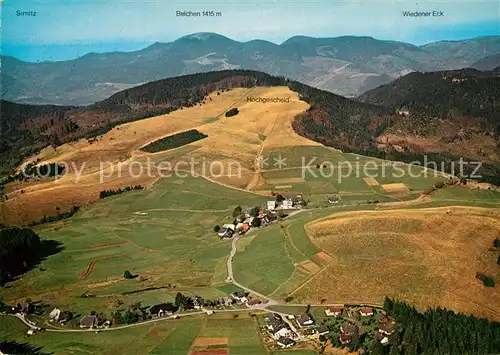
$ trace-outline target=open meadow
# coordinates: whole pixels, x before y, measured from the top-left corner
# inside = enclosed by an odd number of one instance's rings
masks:
[[[264,204],[265,197],[254,194],[226,188],[199,177],[168,177],[157,182],[151,189],[128,192],[122,195],[109,197],[83,209],[70,219],[41,226],[37,231],[43,239],[55,240],[62,243],[63,251],[48,258],[38,267],[28,272],[0,292],[5,302],[16,302],[29,298],[77,311],[86,312],[96,309],[113,310],[120,303],[130,304],[141,301],[145,306],[172,300],[178,291],[210,298],[226,295],[213,287],[223,284],[227,276],[226,261],[230,248],[230,240],[220,240],[213,231],[214,224],[232,223],[232,211],[236,206],[251,207]],[[126,269],[139,277],[131,280],[124,279],[123,274]],[[96,296],[89,298],[79,297],[87,292]],[[158,289],[149,291],[140,291],[153,287]]]

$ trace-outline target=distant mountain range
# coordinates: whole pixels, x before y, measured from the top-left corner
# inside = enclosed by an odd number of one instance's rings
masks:
[[[2,98],[21,103],[72,105],[87,105],[104,99],[119,91],[139,84],[170,77],[194,73],[230,69],[245,69],[256,70],[297,80],[314,87],[349,97],[354,97],[412,71],[428,71],[447,70],[471,67],[488,70],[500,65],[500,36],[481,37],[459,41],[443,41],[420,46],[400,42],[379,40],[369,37],[346,36],[333,38],[317,38],[302,36],[292,37],[279,45],[263,40],[239,42],[214,33],[195,33],[169,43],[156,43],[144,49],[132,52],[90,53],[74,60],[55,62],[27,63],[8,56],[2,56]]]

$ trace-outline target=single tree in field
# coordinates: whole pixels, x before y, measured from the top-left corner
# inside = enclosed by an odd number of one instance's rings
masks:
[[[123,275],[125,279],[132,279],[133,277],[132,273],[128,270],[127,269],[124,273],[124,275]]]
[[[218,233],[221,228],[220,225],[216,225],[213,227],[213,231],[216,233]]]

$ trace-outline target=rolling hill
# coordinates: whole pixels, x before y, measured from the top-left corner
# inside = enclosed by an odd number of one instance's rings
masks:
[[[201,105],[206,102],[208,93],[239,87],[270,86],[287,86],[312,106],[293,122],[293,127],[297,133],[321,143],[350,152],[396,160],[411,161],[420,159],[425,154],[438,161],[453,161],[459,156],[485,163],[492,176],[497,173],[496,165],[500,160],[498,141],[500,130],[499,104],[500,78],[493,72],[484,72],[469,69],[465,70],[427,73],[412,73],[366,93],[357,101],[314,88],[296,81],[248,70],[231,70],[203,73],[160,80],[122,91],[101,102],[82,108],[56,108],[53,114],[58,118],[47,121],[43,126],[40,119],[46,116],[44,109],[24,123],[24,130],[16,131],[10,138],[14,141],[27,143],[22,146],[11,144],[2,154],[16,154],[16,148],[41,148],[32,141],[17,140],[27,131],[44,138],[43,142],[60,144],[84,137],[90,138],[105,133],[118,124],[169,113],[179,109]],[[13,121],[20,120],[14,109],[4,116]],[[409,116],[397,114],[397,110],[409,110]],[[1,107],[23,108],[28,107],[11,104]]]
[[[245,69],[262,71],[272,75],[285,76],[317,88],[330,91],[345,96],[353,97],[412,71],[424,71],[457,69],[469,66],[484,57],[500,53],[500,37],[496,36],[475,38],[456,42],[441,42],[420,46],[400,42],[379,40],[371,37],[346,36],[331,38],[317,38],[302,36],[294,36],[279,45],[274,43],[262,40],[239,42],[214,33],[197,33],[182,37],[170,43],[155,43],[141,50],[132,52],[90,53],[74,60],[55,62],[27,63],[8,56],[2,57],[2,99],[24,103],[71,105],[87,105],[101,100],[129,87],[156,80],[193,73],[232,69]]]

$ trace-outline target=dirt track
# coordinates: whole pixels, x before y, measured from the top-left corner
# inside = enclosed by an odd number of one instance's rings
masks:
[[[125,257],[142,253],[147,252],[153,252],[153,250],[147,249],[136,252],[119,254],[107,257],[103,257],[92,260],[89,264],[86,270],[83,274],[79,276],[79,280],[83,281],[84,280],[92,273],[94,269],[97,262],[102,261],[119,258]]]

